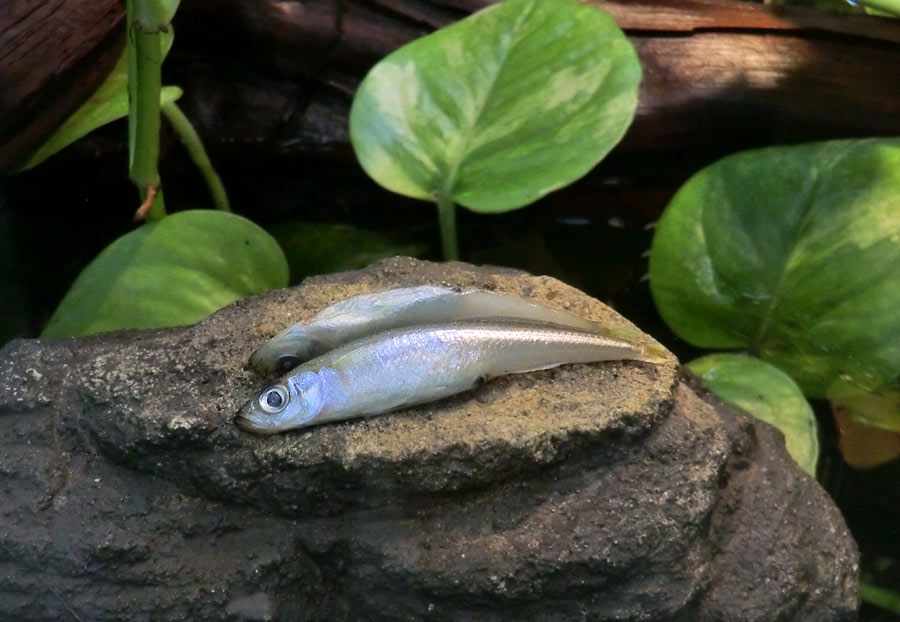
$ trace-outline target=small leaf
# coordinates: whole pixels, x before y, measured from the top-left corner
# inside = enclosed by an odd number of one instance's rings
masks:
[[[401,48],[376,65],[363,81],[354,100],[350,117],[351,140],[361,165],[374,180],[389,190],[418,199],[434,200],[439,194],[478,212],[498,212],[521,207],[583,176],[618,143],[635,114],[641,70],[635,51],[609,15],[593,7],[568,0],[506,0]]]
[[[688,364],[688,368],[703,379],[710,389],[725,401],[738,407],[755,417],[776,427],[784,434],[788,453],[807,473],[814,476],[819,452],[817,425],[814,413],[796,383],[786,374],[777,368],[753,357],[733,354],[714,354],[697,359]]]
[[[423,244],[404,244],[396,242],[388,236],[343,224],[322,224],[296,221],[272,227],[270,231],[283,248],[289,264],[293,284],[308,276],[357,269],[384,258],[398,255],[419,256],[428,248]]]
[[[900,455],[900,433],[869,425],[852,410],[852,406],[832,403],[832,407],[840,439],[839,444],[842,456],[847,464],[858,469],[867,469],[876,467],[895,459]]]
[[[68,117],[44,143],[21,164],[19,170],[26,170],[38,165],[49,157],[97,128],[128,115],[128,104],[126,54],[124,52],[111,72],[97,90],[72,115]],[[160,99],[162,103],[173,102],[182,96],[182,90],[174,85],[162,88]],[[174,39],[171,32],[162,36],[164,54],[168,52]]]
[[[839,377],[864,378],[873,386],[891,386],[900,368],[900,251],[900,139],[873,139],[837,141],[758,150],[728,157],[699,172],[680,189],[659,221],[651,249],[650,268],[651,291],[662,317],[679,336],[699,347],[748,349],[789,373],[809,396],[825,397],[830,385]]]
[[[122,328],[149,328],[189,324],[238,299],[272,289],[286,286],[288,279],[287,262],[276,241],[260,227],[242,217],[219,211],[191,210],[174,214],[154,223],[147,224],[121,237],[101,252],[80,274],[53,315],[43,333],[43,337],[80,336]]]
[[[828,390],[828,398],[834,408],[850,414],[860,423],[894,432],[900,432],[900,390],[884,388],[877,389],[864,386],[848,378],[841,378],[831,384]]]

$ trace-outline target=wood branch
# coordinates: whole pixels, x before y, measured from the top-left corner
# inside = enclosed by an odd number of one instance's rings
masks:
[[[0,175],[34,149],[97,88],[120,55],[124,42],[124,12],[118,0],[4,0],[0,9]]]

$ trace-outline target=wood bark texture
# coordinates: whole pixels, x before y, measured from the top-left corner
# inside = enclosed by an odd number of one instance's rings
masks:
[[[124,11],[119,0],[4,0],[0,5],[0,173],[7,170],[36,147],[98,87],[120,55],[124,41]]]

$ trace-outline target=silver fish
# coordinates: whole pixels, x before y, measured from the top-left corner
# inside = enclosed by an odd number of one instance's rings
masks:
[[[299,366],[245,404],[235,418],[236,425],[244,431],[267,434],[362,416],[380,414],[401,408],[435,400],[471,389],[496,376],[551,368],[564,364],[626,359],[657,363],[664,359],[664,350],[657,346],[643,348],[626,341],[574,328],[507,318],[487,320],[467,320],[394,329],[366,337],[338,348]]]
[[[624,329],[614,329],[563,311],[553,309],[515,296],[478,290],[463,291],[437,286],[416,286],[354,296],[330,305],[308,320],[299,322],[279,333],[250,356],[250,366],[260,372],[286,371],[313,357],[326,352],[340,345],[362,337],[389,329],[420,324],[455,321],[469,318],[510,317],[542,321],[558,325],[575,327],[626,340],[638,334]]]

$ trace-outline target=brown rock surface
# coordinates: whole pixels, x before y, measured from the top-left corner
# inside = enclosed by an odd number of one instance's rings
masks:
[[[674,359],[660,366],[626,361],[579,365],[497,379],[470,393],[394,414],[263,438],[240,433],[230,422],[238,406],[267,382],[243,369],[250,351],[282,327],[352,294],[420,283],[472,286],[511,292],[599,320],[624,323],[611,309],[554,279],[486,268],[395,259],[355,272],[310,279],[300,286],[236,303],[194,326],[51,342],[17,341],[0,353],[0,619],[41,620],[71,615],[87,620],[591,619],[596,620],[851,620],[856,612],[857,553],[839,514],[822,489],[789,460],[778,432],[718,402],[680,372]]]

